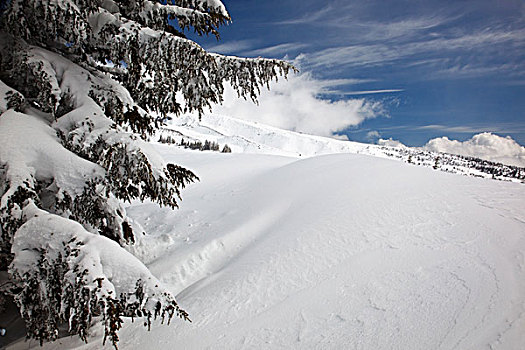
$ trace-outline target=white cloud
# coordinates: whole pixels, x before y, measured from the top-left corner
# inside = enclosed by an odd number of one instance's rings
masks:
[[[370,131],[366,134],[366,138],[371,141],[374,141],[380,137],[381,135],[378,131],[374,130],[371,131]]]
[[[458,133],[477,134],[487,132],[502,134],[521,133],[525,133],[525,124],[518,122],[512,123],[484,124],[479,124],[459,126],[452,126],[436,124],[427,125],[412,127],[414,126],[407,126],[397,127],[397,128],[409,130],[429,130],[438,131],[444,134],[447,133]]]
[[[382,42],[370,41],[362,43],[353,43],[327,48],[313,52],[306,52],[298,57],[303,66],[313,68],[326,67],[330,68],[353,67],[369,67],[391,65],[403,61],[403,65],[425,67],[434,69],[434,72],[424,79],[435,79],[443,76],[464,77],[481,76],[500,72],[511,72],[515,75],[523,76],[523,63],[519,59],[525,43],[525,29],[512,29],[493,28],[473,33],[454,33],[448,36],[424,37],[404,42],[399,42],[386,40]],[[476,60],[466,59],[461,52],[477,52]],[[502,51],[506,51],[506,57],[501,56]],[[451,59],[449,57],[457,57],[459,61]],[[501,63],[501,57],[506,61]],[[493,59],[500,57],[499,61]]]
[[[290,52],[296,52],[299,50],[308,46],[308,44],[300,43],[285,43],[276,45],[243,52],[242,53],[243,56],[271,56],[280,55],[281,57],[286,55]]]
[[[382,90],[373,90],[355,91],[347,92],[343,93],[346,95],[364,95],[375,94],[392,93],[405,91],[402,89],[384,89]]]
[[[475,133],[484,132],[487,128],[472,126],[448,126],[436,124],[430,124],[432,125],[427,125],[414,128],[416,130],[439,130],[444,132],[465,133]]]
[[[320,81],[325,85],[323,86],[332,88],[337,86],[341,86],[359,84],[374,82],[378,81],[374,79],[367,79],[345,78],[341,78],[339,79],[327,79]]]
[[[345,141],[349,141],[349,139],[347,135],[341,134],[335,134],[331,136],[333,137],[332,138],[339,140]]]
[[[276,23],[282,25],[312,25],[324,28],[336,28],[345,33],[351,34],[362,41],[379,41],[390,40],[394,38],[401,38],[405,39],[419,31],[425,31],[442,25],[461,17],[461,15],[451,15],[451,13],[439,13],[434,12],[428,15],[422,14],[411,14],[404,12],[405,16],[400,19],[396,19],[389,22],[385,19],[379,21],[370,19],[360,8],[364,3],[354,3],[342,2],[336,5],[330,4],[321,9],[317,9],[313,12],[305,14],[301,17]],[[368,9],[374,13],[376,9]]]
[[[275,23],[276,24],[300,24],[298,25],[311,24],[315,23],[321,20],[324,24],[326,20],[326,16],[332,17],[330,15],[334,8],[332,5],[328,4],[322,8],[318,9],[314,12],[305,14],[299,18],[293,19]]]
[[[235,41],[231,41],[211,46],[206,47],[206,51],[224,54],[229,54],[251,49],[254,47],[255,43],[251,40],[239,40]]]
[[[431,151],[449,153],[475,157],[488,160],[516,166],[525,167],[525,147],[521,146],[509,136],[503,137],[490,133],[485,132],[480,134],[475,135],[469,140],[462,142],[455,140],[451,140],[446,137],[443,137],[430,140],[423,148]]]
[[[379,139],[377,143],[378,145],[382,146],[400,148],[406,148],[406,146],[404,144],[397,140],[394,140],[391,138],[387,139]]]
[[[290,76],[288,80],[281,79],[278,83],[272,83],[270,91],[263,89],[259,98],[259,105],[255,105],[250,101],[239,99],[231,87],[227,87],[224,94],[225,99],[224,103],[213,108],[214,112],[246,120],[256,121],[280,128],[322,136],[330,136],[350,126],[358,125],[366,119],[387,115],[381,102],[372,102],[365,99],[354,99],[334,101],[319,97],[332,87],[327,81],[314,79],[310,74],[304,74]]]

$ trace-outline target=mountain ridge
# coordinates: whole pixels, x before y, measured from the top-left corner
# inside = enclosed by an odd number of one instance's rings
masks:
[[[383,158],[393,159],[419,166],[430,167],[437,170],[469,176],[525,183],[525,168],[496,162],[479,158],[447,153],[436,152],[427,150],[421,147],[395,147],[382,145],[361,143],[353,141],[340,140],[286,130],[256,122],[247,121],[223,115],[210,114],[200,119],[191,115],[187,115],[174,119],[165,127],[158,132],[157,139],[161,142],[170,139],[169,143],[180,144],[182,140],[206,142],[206,140],[218,143],[221,149],[227,144],[236,153],[251,153],[266,154],[296,157],[310,157],[327,154],[344,153],[363,154]]]

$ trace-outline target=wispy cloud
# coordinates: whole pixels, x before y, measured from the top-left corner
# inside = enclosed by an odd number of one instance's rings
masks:
[[[388,20],[378,20],[376,15],[377,9],[373,6],[385,7],[383,3],[373,5],[373,2],[356,2],[348,3],[344,1],[332,1],[321,9],[300,15],[299,17],[274,23],[277,25],[298,25],[303,26],[308,25],[318,27],[324,30],[331,28],[338,30],[341,36],[346,37],[350,34],[353,41],[361,42],[366,41],[383,41],[388,39],[399,38],[407,39],[420,32],[426,32],[430,30],[461,18],[463,15],[449,11],[437,10],[431,11],[427,14],[422,13],[412,12],[408,9],[404,12],[404,16],[395,18],[389,14]]]
[[[231,41],[216,45],[206,47],[207,51],[212,52],[224,54],[238,53],[243,51],[252,49],[257,43],[253,40],[240,40],[236,41]]]
[[[416,3],[409,1],[385,2],[377,1],[359,1],[349,4],[344,1],[332,0],[322,8],[279,23],[283,25],[315,28],[328,34],[313,45],[317,50],[304,50],[302,57],[305,66],[315,70],[332,69],[343,70],[382,67],[395,67],[396,72],[413,67],[432,74],[418,74],[420,79],[460,78],[484,76],[504,73],[509,76],[525,72],[525,17],[518,14],[525,11],[519,1],[510,0],[496,7],[491,1],[483,0],[459,3],[453,1],[439,2],[425,1]]]
[[[413,130],[437,130],[442,132],[465,133],[476,133],[486,131],[487,129],[486,127],[464,126],[449,126],[434,124],[430,125],[426,125],[417,127],[413,127]]]
[[[523,63],[501,64],[494,63],[490,65],[482,65],[474,63],[470,63],[466,64],[458,64],[448,67],[436,70],[425,77],[427,79],[439,79],[449,77],[458,77],[465,78],[492,75],[500,73],[512,73],[512,80],[507,82],[508,85],[523,85],[523,81],[521,84],[514,79],[525,77],[525,66]]]
[[[332,5],[329,4],[324,6],[324,7],[313,12],[305,13],[299,17],[278,22],[274,22],[273,24],[278,25],[298,25],[311,24],[315,24],[321,21],[326,24],[326,18],[333,18],[332,14],[336,8]]]
[[[434,131],[442,133],[474,134],[486,132],[506,134],[514,133],[519,132],[517,133],[525,132],[525,121],[520,123],[501,123],[495,124],[475,125],[449,125],[433,124],[418,126],[396,126],[395,129],[400,129],[416,131]]]
[[[435,15],[430,16],[410,17],[392,21],[387,21],[383,22],[377,21],[364,21],[356,20],[348,22],[343,22],[340,26],[355,34],[354,42],[361,43],[384,42],[388,40],[395,43],[400,42],[408,42],[415,39],[422,38],[431,38],[435,32],[433,30],[450,22],[459,18],[461,16],[451,17],[447,17]]]
[[[206,48],[207,51],[223,54],[236,54],[247,57],[254,56],[266,56],[264,57],[276,56],[283,57],[287,55],[292,55],[297,56],[300,51],[310,45],[306,43],[285,43],[262,47],[257,47],[261,44],[256,40],[239,40],[235,41],[231,41],[207,47]]]
[[[271,46],[242,52],[242,55],[247,56],[272,56],[279,55],[282,57],[288,54],[296,53],[300,50],[309,46],[308,44],[302,43],[285,43]]]
[[[427,71],[428,73],[419,75],[418,79],[460,78],[484,76],[496,74],[505,74],[514,79],[518,76],[524,77],[525,73],[525,28],[514,30],[494,29],[453,37],[439,37],[426,40],[394,43],[389,42],[370,44],[348,45],[328,48],[314,52],[305,53],[299,57],[301,64],[312,69],[351,69],[396,66],[396,71],[403,70],[405,66]]]
[[[457,50],[476,50],[491,47],[491,51],[495,50],[495,45],[499,48],[512,42],[514,43],[515,50],[525,47],[525,29],[510,31],[488,31],[451,38],[439,38],[428,40],[391,45],[383,44],[339,46],[304,55],[302,58],[314,67],[323,66],[345,65],[350,66],[362,66],[378,64],[387,64],[398,60],[411,58],[415,60],[412,64],[417,63],[423,64],[429,61],[427,57],[421,59],[421,61],[415,56],[424,54],[429,55],[442,55]],[[436,62],[437,58],[433,58],[433,62]]]
[[[247,56],[296,57],[307,70],[347,70],[370,69],[378,67],[395,67],[396,72],[411,69],[417,69],[426,74],[416,74],[419,79],[465,78],[501,74],[505,74],[515,80],[516,76],[525,76],[525,19],[503,21],[489,17],[484,21],[473,21],[469,16],[482,8],[491,9],[490,1],[462,5],[452,1],[443,5],[427,2],[423,5],[408,2],[403,5],[376,1],[361,1],[349,3],[341,0],[330,0],[325,6],[310,12],[299,13],[298,17],[278,22],[273,24],[303,29],[314,28],[327,34],[307,43],[298,40],[262,47],[254,40],[243,40],[225,43],[208,48],[212,51],[227,54],[234,53]],[[515,0],[509,7],[519,14],[524,6],[517,6]]]
[[[401,92],[405,90],[401,89],[381,89],[375,90],[349,91],[344,91],[340,88],[344,87],[348,88],[348,86],[365,84],[366,83],[377,82],[377,80],[371,79],[348,78],[336,79],[314,79],[308,74],[308,81],[314,81],[316,86],[316,90],[319,95],[355,96],[362,95],[379,94]]]
[[[348,78],[343,78],[341,79],[327,79],[319,80],[319,83],[323,85],[325,87],[334,87],[352,85],[362,84],[367,83],[374,82],[378,81],[374,79],[370,79]]]
[[[393,93],[405,91],[402,89],[384,89],[382,90],[373,90],[359,91],[355,91],[345,92],[342,94],[347,95],[363,95],[376,94]]]

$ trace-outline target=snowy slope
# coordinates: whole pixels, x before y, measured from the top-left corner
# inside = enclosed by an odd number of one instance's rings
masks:
[[[135,203],[128,208],[129,214],[153,234],[140,252],[155,275],[175,292],[181,305],[190,313],[193,323],[172,322],[170,326],[155,327],[147,333],[141,325],[128,323],[121,333],[120,349],[259,349],[522,349],[525,339],[525,187],[521,184],[458,176],[385,159],[355,154],[326,155],[302,159],[284,156],[183,151],[172,146],[157,145],[165,160],[176,162],[196,171],[202,180],[185,191],[181,209],[174,212],[146,203]],[[68,338],[43,348],[68,348],[99,349],[102,341],[95,336],[87,346]],[[19,344],[19,348],[27,348],[28,344]]]
[[[183,140],[187,142],[199,141],[203,142],[206,140],[218,143],[222,149],[226,143],[235,152],[282,155],[298,157],[310,157],[326,154],[343,153],[364,154],[393,159],[421,166],[436,168],[443,171],[478,177],[490,178],[507,181],[525,182],[525,168],[466,156],[435,152],[424,148],[400,146],[396,147],[385,145],[366,144],[304,134],[280,129],[255,122],[251,122],[217,114],[206,115],[201,121],[196,116],[187,115],[174,119],[169,126],[161,130],[157,136],[159,140],[167,139],[178,144]],[[515,162],[522,163],[516,157]]]
[[[186,115],[174,119],[163,132],[168,135],[170,130],[176,131],[176,135],[192,140],[202,140],[206,139],[217,142],[221,145],[228,144],[234,152],[267,154],[308,157],[325,154],[342,153],[365,153],[380,155],[377,146],[354,142],[343,141],[317,136],[304,134],[285,130],[262,124],[216,114],[209,114],[200,120],[192,115]]]

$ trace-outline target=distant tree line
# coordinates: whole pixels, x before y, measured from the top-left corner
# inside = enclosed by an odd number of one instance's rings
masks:
[[[460,168],[470,169],[474,169],[482,173],[490,175],[494,179],[516,179],[525,182],[525,168],[495,162],[467,156],[443,153],[436,154],[436,153],[419,149],[406,149],[386,147],[381,147],[385,154],[391,157],[401,159],[406,162],[411,164],[430,167],[444,171],[455,172],[466,172]]]
[[[226,143],[221,150],[220,146],[217,142],[213,141],[205,140],[204,143],[200,140],[190,141],[185,141],[183,137],[179,143],[175,138],[170,135],[160,135],[158,142],[168,144],[172,144],[176,145],[181,146],[187,149],[203,151],[213,151],[225,153],[231,153],[231,149]]]

